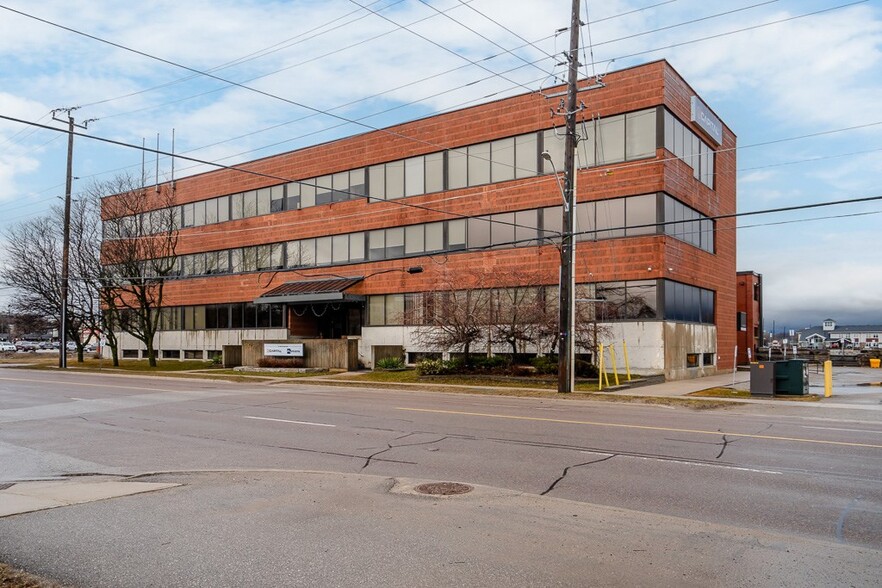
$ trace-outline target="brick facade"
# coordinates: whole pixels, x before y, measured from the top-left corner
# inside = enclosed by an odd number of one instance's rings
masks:
[[[175,184],[175,200],[181,204],[502,138],[564,125],[562,118],[548,115],[559,99],[532,92],[238,165],[274,178],[251,175],[233,170],[219,170],[180,179]],[[181,230],[177,253],[185,254],[445,220],[454,215],[474,216],[561,205],[561,194],[555,176],[539,176],[379,202],[356,199]],[[373,275],[348,291],[363,295],[427,291],[444,281],[480,269],[492,276],[484,287],[505,287],[516,276],[525,276],[540,284],[557,285],[559,254],[553,245],[542,246],[462,252],[285,271],[204,276],[172,281],[166,287],[165,304],[169,306],[249,302],[282,283],[332,273],[356,276],[421,264],[425,272],[415,275],[398,272]],[[732,369],[732,349],[736,346],[735,219],[717,219],[714,254],[664,234],[577,243],[576,252],[576,283],[637,280],[668,279],[714,291],[715,297],[717,369]],[[736,210],[735,169],[735,135],[726,127],[715,157],[715,190],[695,179],[691,167],[660,146],[654,158],[578,170],[577,201],[584,202],[663,191],[708,217],[731,214]],[[703,134],[690,120],[690,99],[695,93],[667,62],[660,61],[607,74],[604,88],[579,93],[586,107],[582,115],[604,117],[663,105],[696,134]]]
[[[737,272],[737,313],[744,313],[744,330],[737,330],[738,360],[739,365],[746,364],[751,360],[756,360],[757,352],[762,343],[763,318],[762,313],[762,276],[754,272]],[[748,348],[751,352],[748,357]]]

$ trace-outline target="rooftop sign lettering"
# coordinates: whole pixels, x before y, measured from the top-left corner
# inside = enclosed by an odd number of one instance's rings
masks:
[[[709,137],[719,145],[722,144],[723,136],[722,123],[697,96],[692,96],[691,101],[691,120],[697,124]]]

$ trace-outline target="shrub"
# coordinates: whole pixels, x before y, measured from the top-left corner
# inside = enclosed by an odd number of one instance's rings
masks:
[[[293,368],[302,367],[303,361],[299,358],[262,357],[257,363],[259,367],[272,368]]]
[[[598,376],[598,367],[587,361],[576,359],[574,366],[574,372],[577,377],[588,378],[593,378]]]
[[[401,370],[406,368],[404,361],[401,357],[385,357],[377,360],[375,368],[379,369],[388,370]]]
[[[472,363],[473,369],[480,371],[502,371],[510,365],[509,359],[503,356],[482,356],[473,358]]]
[[[557,374],[559,366],[557,356],[553,355],[548,355],[544,356],[539,356],[532,359],[531,362],[537,373],[542,375]]]
[[[419,375],[444,375],[450,373],[449,362],[441,359],[425,359],[419,362],[418,361],[416,368]]]

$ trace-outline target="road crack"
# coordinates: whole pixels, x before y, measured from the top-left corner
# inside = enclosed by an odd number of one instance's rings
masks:
[[[384,453],[393,449],[408,447],[412,447],[424,445],[429,445],[442,442],[451,436],[445,435],[437,439],[420,442],[394,445],[391,443],[414,435],[423,434],[422,432],[411,432],[393,439],[392,442],[387,442],[387,447],[370,455],[365,458],[365,462],[361,469],[362,470],[366,469],[376,457]]]
[[[544,496],[553,490],[556,486],[559,483],[566,477],[570,470],[576,468],[599,463],[610,460],[618,454],[613,454],[600,459],[568,466],[564,469],[560,477],[559,477],[544,491],[540,495]]]

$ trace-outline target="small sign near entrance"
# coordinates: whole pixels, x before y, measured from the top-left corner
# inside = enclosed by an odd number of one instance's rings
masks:
[[[301,342],[297,344],[264,344],[264,356],[298,357],[304,357],[304,346]]]

